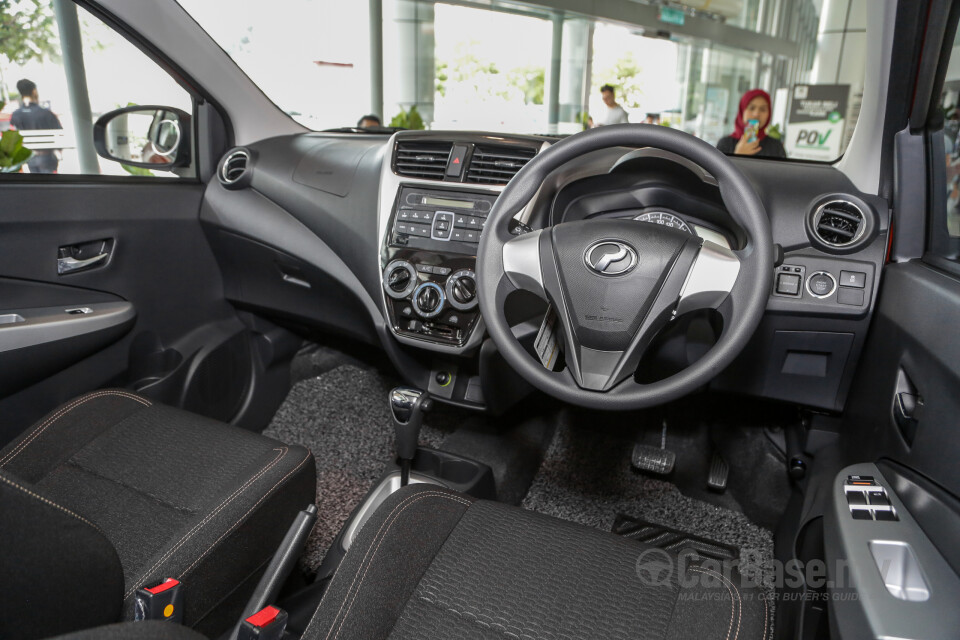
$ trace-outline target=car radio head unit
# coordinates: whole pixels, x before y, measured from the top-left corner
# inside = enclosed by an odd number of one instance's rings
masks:
[[[401,188],[391,222],[390,245],[396,247],[430,250],[446,253],[476,255],[478,243],[488,215],[496,198],[496,194],[488,194],[405,187]]]

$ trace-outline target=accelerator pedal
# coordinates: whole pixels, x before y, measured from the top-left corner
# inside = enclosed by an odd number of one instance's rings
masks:
[[[720,492],[725,491],[727,484],[729,473],[729,466],[723,458],[718,452],[714,452],[710,465],[707,483],[708,488]]]

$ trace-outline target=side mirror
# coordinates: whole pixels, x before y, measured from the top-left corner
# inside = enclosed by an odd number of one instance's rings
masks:
[[[93,131],[95,148],[100,156],[130,166],[162,170],[191,165],[190,137],[191,133],[190,115],[178,109],[161,106],[132,106],[105,113],[95,122]]]

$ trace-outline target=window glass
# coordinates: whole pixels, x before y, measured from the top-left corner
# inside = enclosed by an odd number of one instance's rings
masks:
[[[377,125],[402,128],[463,129],[558,135],[618,122],[649,122],[683,129],[731,153],[832,162],[843,154],[859,114],[867,41],[867,0],[715,0],[711,2],[583,3],[586,13],[554,12],[537,4],[515,0],[466,6],[410,0],[383,0],[381,20],[371,25],[370,3],[333,0],[274,0],[266,13],[258,0],[177,0],[281,109],[302,124],[317,130]],[[371,59],[371,45],[382,50],[382,60]]]
[[[958,33],[949,62],[940,103],[944,118],[944,137],[946,180],[946,210],[945,214],[946,234],[953,238],[960,238],[960,33]]]
[[[132,167],[99,157],[92,148],[92,125],[100,115],[115,109],[138,104],[168,106],[192,113],[192,98],[163,69],[122,36],[80,7],[76,8],[81,46],[80,56],[63,45],[65,34],[50,3],[31,0],[13,0],[0,6],[4,21],[13,20],[19,35],[1,40],[0,51],[10,63],[1,66],[0,89],[7,101],[0,114],[0,129],[18,128],[24,138],[24,145],[33,150],[33,157],[21,168],[24,173],[94,174],[170,177],[194,175],[192,169],[179,169],[175,172]],[[83,112],[90,112],[89,119],[82,117]],[[132,157],[140,159],[139,149]],[[19,95],[22,88],[28,96]]]

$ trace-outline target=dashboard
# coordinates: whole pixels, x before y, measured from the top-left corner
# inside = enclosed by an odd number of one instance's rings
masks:
[[[382,349],[405,378],[450,403],[499,412],[530,391],[507,366],[486,334],[477,303],[476,253],[487,217],[504,186],[526,163],[557,140],[548,137],[436,131],[399,133],[391,136],[316,133],[269,139],[228,152],[206,191],[201,218],[222,270],[226,296],[234,305],[301,333],[340,336]],[[755,187],[768,212],[777,253],[772,292],[763,322],[743,355],[711,384],[717,389],[789,401],[828,410],[841,410],[868,327],[887,246],[888,212],[884,200],[859,192],[841,172],[828,165],[731,158]],[[613,217],[672,227],[738,251],[745,247],[745,236],[725,208],[718,184],[705,170],[680,157],[655,149],[612,148],[579,157],[551,174],[510,225],[514,235],[570,221]],[[647,372],[677,370],[699,357],[723,329],[707,314],[671,323]],[[508,299],[506,313],[517,337],[532,350],[547,307],[541,300],[521,295]]]

